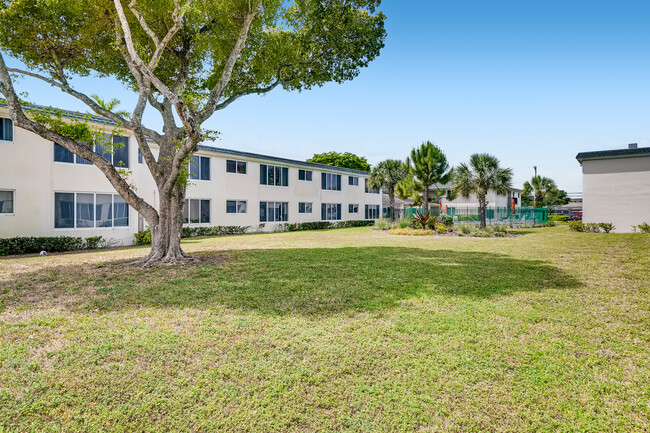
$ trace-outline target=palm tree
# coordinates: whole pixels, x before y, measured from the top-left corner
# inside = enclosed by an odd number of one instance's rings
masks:
[[[372,170],[369,177],[369,187],[377,189],[385,189],[389,196],[391,215],[391,221],[395,221],[395,197],[396,187],[399,182],[406,178],[408,174],[402,161],[392,159],[388,159],[377,164]]]
[[[499,162],[497,158],[489,154],[471,154],[469,165],[462,163],[454,172],[453,178],[454,184],[454,193],[466,198],[475,195],[479,201],[480,221],[480,228],[486,228],[486,208],[487,202],[486,197],[489,192],[492,191],[499,195],[505,195],[509,192],[512,175],[512,169],[499,167]]]
[[[415,180],[415,191],[421,191],[422,197],[422,204],[425,211],[429,211],[430,187],[439,184],[443,184],[448,182],[451,176],[452,172],[445,156],[441,149],[430,142],[426,141],[418,148],[414,148],[411,152],[410,156],[406,160],[405,165],[408,172]]]
[[[530,182],[526,181],[524,184],[524,189],[522,193],[522,197],[529,197],[533,194],[533,201],[534,205],[543,204],[558,192],[556,184],[552,179],[537,175],[532,178]]]

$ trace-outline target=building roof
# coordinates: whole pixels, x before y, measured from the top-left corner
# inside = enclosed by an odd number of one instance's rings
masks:
[[[23,104],[22,108],[26,111],[30,111],[34,110],[43,111],[53,115],[60,115],[61,117],[76,120],[89,121],[94,123],[103,124],[110,126],[117,126],[117,123],[106,117],[93,114],[72,111],[49,106],[45,106],[34,104]],[[6,108],[7,104],[4,100],[0,100],[0,107]]]
[[[585,152],[581,152],[576,155],[576,159],[581,163],[585,160],[600,159],[608,159],[632,157],[650,156],[650,147],[640,147],[642,148],[626,149],[621,149],[597,151]]]
[[[317,169],[325,171],[336,171],[363,176],[367,176],[369,172],[352,169],[321,164],[302,161],[278,157],[259,154],[205,145],[198,145],[199,150],[209,152],[230,155],[237,157],[248,158],[271,161],[285,164],[289,164],[303,166],[309,168]]]

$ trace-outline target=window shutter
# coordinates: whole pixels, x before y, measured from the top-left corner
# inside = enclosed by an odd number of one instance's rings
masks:
[[[321,218],[322,220],[326,220],[326,205],[327,204],[323,203],[321,205]]]
[[[260,222],[265,222],[267,221],[266,208],[266,202],[260,202]]]
[[[339,220],[341,220],[342,214],[342,206],[341,204],[337,204],[337,215],[336,219]],[[339,177],[340,179],[340,176]]]
[[[325,190],[326,188],[326,173],[322,173],[322,189]]]

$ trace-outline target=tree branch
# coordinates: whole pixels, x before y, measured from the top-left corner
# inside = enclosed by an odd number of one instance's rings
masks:
[[[103,157],[86,146],[68,137],[49,129],[43,125],[30,119],[25,115],[20,101],[16,93],[2,54],[0,52],[0,92],[5,96],[13,121],[15,125],[61,145],[75,154],[90,161],[101,170],[118,193],[126,200],[129,205],[145,216],[150,223],[157,224],[159,216],[156,210],[132,190],[130,186],[113,165]]]
[[[212,90],[204,107],[200,114],[200,121],[201,123],[208,119],[214,112],[218,102],[222,97],[227,86],[230,81],[237,59],[244,47],[252,23],[257,13],[257,8],[250,9],[244,18],[238,37],[226,61],[222,74]]]

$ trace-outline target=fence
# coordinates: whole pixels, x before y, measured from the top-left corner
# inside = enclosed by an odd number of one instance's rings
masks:
[[[513,212],[513,207],[488,207],[486,210],[486,222],[489,224],[511,224],[515,225],[534,224],[543,224],[548,222],[548,208],[522,207],[515,207]],[[478,223],[480,219],[479,208],[475,207],[446,206],[441,209],[437,206],[431,206],[430,211],[432,216],[444,215],[451,216],[456,223]],[[406,208],[403,215],[407,218],[412,217],[416,211],[423,211],[423,208]]]

